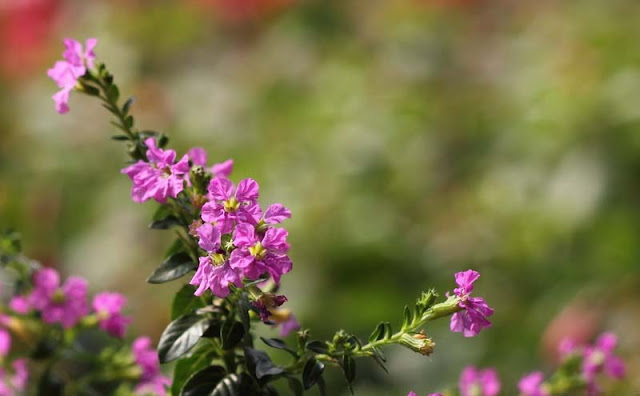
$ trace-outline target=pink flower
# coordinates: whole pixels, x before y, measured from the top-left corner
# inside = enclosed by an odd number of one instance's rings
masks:
[[[189,167],[188,163],[189,159],[186,154],[175,164],[176,152],[173,150],[165,150],[158,148],[154,138],[148,138],[144,141],[148,149],[146,153],[149,162],[140,161],[120,171],[129,177],[133,182],[131,194],[133,201],[139,203],[144,202],[152,198],[161,203],[165,203],[168,197],[176,198],[179,193],[184,189],[184,182],[188,180]]]
[[[258,228],[263,224],[270,225],[278,224],[291,217],[291,211],[280,203],[276,203],[269,206],[264,214],[263,213],[259,205],[250,206],[248,210],[250,216],[246,218],[246,221]]]
[[[281,323],[280,331],[279,334],[281,337],[285,337],[291,333],[293,331],[299,330],[301,327],[294,315],[290,313],[289,315],[289,319]]]
[[[47,75],[57,83],[61,90],[54,94],[53,98],[56,105],[56,110],[61,114],[65,113],[69,110],[68,101],[70,92],[75,86],[79,78],[86,74],[87,68],[93,68],[95,57],[93,50],[97,44],[97,39],[91,38],[86,41],[86,49],[84,49],[81,43],[72,39],[65,39],[64,44],[66,49],[63,53],[64,60],[56,62],[52,68],[48,70]]]
[[[543,384],[544,376],[542,372],[537,371],[527,375],[520,380],[518,384],[518,388],[520,392],[523,396],[549,396],[550,394]]]
[[[236,271],[230,266],[228,262],[221,253],[213,253],[207,256],[199,258],[199,266],[195,274],[189,283],[198,286],[193,295],[200,296],[208,289],[215,295],[221,298],[226,297],[229,293],[229,285],[234,284],[240,288],[242,285],[241,279]]]
[[[203,205],[201,214],[202,220],[215,224],[222,234],[230,233],[236,223],[248,221],[255,209],[259,193],[259,187],[257,182],[252,179],[244,179],[239,182],[236,189],[233,184],[229,179],[218,177],[212,179],[208,187],[210,201]]]
[[[24,296],[19,295],[11,298],[9,304],[9,308],[15,312],[21,314],[27,314],[31,308],[27,298]]]
[[[600,393],[599,389],[595,381],[597,374],[603,371],[611,377],[619,380],[625,376],[625,366],[623,361],[612,353],[617,346],[617,337],[612,333],[608,332],[600,335],[593,346],[589,346],[585,348],[582,366],[582,371],[588,386],[587,395],[595,395]]]
[[[27,359],[23,358],[15,360],[12,364],[13,374],[11,375],[6,372],[4,368],[0,368],[0,396],[8,396],[21,395],[26,388],[29,372],[28,374]]]
[[[501,386],[497,374],[495,370],[491,368],[480,370],[472,366],[468,366],[462,371],[459,383],[459,388],[462,396],[496,396],[500,391]]]
[[[29,305],[37,310],[41,311],[42,319],[47,323],[61,323],[63,327],[68,328],[72,327],[84,316],[90,311],[86,300],[87,294],[87,282],[83,278],[77,277],[69,277],[60,288],[60,280],[57,271],[51,268],[44,268],[34,274],[34,288],[28,298]]]
[[[2,328],[0,328],[0,357],[2,357],[7,356],[11,347],[11,337],[9,333],[6,329]]]
[[[250,279],[258,279],[263,273],[267,272],[271,275],[276,283],[279,283],[280,277],[291,270],[292,264],[286,253],[289,249],[289,245],[286,240],[288,234],[286,230],[281,228],[271,228],[266,231],[262,237],[257,234],[254,227],[248,223],[238,224],[233,235],[233,243],[237,248],[231,253],[229,261],[231,267],[239,271],[246,277]]]
[[[219,230],[210,223],[205,223],[197,228],[196,232],[199,239],[199,246],[204,250],[208,252],[213,252],[217,251],[220,247],[221,239],[221,234]]]
[[[219,177],[228,178],[231,173],[233,169],[233,160],[229,159],[221,163],[217,163],[212,166],[210,170],[214,178]],[[207,164],[207,154],[204,148],[196,147],[189,150],[188,154],[193,164],[201,166],[206,168]]]
[[[494,310],[487,305],[483,298],[479,297],[470,297],[470,294],[473,290],[473,283],[481,276],[478,272],[471,270],[455,273],[456,283],[460,286],[454,289],[454,294],[459,297],[460,301],[458,304],[463,310],[452,315],[450,326],[451,331],[456,332],[462,332],[465,337],[471,337],[476,335],[484,328],[490,327],[491,323],[486,319],[493,314]]]
[[[160,396],[164,396],[167,394],[166,389],[171,383],[170,379],[161,374],[158,356],[156,350],[151,347],[151,340],[147,337],[139,337],[134,342],[132,346],[132,350],[136,364],[139,366],[142,372],[140,381],[136,387],[135,392],[142,395],[147,394],[152,394]]]
[[[95,296],[93,300],[93,308],[96,313],[99,323],[99,327],[114,337],[123,338],[127,327],[131,321],[131,318],[123,316],[121,312],[127,301],[125,297],[118,293],[103,292]]]

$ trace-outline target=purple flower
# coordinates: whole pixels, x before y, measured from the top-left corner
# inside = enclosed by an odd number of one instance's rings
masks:
[[[587,395],[595,395],[599,393],[599,389],[595,381],[597,374],[603,371],[611,377],[619,380],[625,376],[625,366],[623,361],[612,353],[617,345],[617,337],[612,333],[608,332],[600,335],[593,346],[585,347],[582,367],[582,371],[588,386]]]
[[[268,272],[273,278],[276,283],[279,283],[280,277],[291,270],[292,264],[286,253],[290,247],[286,241],[288,234],[286,230],[281,228],[270,228],[265,232],[263,237],[258,236],[253,225],[244,223],[238,225],[235,230],[233,236],[233,243],[237,248],[231,253],[229,261],[232,268],[236,269],[249,279],[258,279],[263,273]]]
[[[166,389],[171,383],[170,379],[161,374],[159,362],[157,353],[155,349],[151,347],[151,340],[147,337],[139,337],[134,342],[132,346],[132,350],[136,364],[139,366],[142,372],[140,380],[135,389],[136,394],[152,394],[162,396],[167,394]]]
[[[188,155],[185,155],[175,164],[176,152],[173,150],[165,150],[158,148],[154,138],[148,138],[144,141],[148,149],[146,153],[149,162],[140,161],[120,171],[129,177],[133,182],[131,194],[133,201],[140,203],[148,200],[152,198],[161,203],[166,202],[167,198],[171,197],[175,198],[184,188],[184,183],[188,178],[189,167],[188,163],[189,159]]]
[[[500,391],[501,386],[496,371],[491,368],[480,370],[472,366],[468,366],[462,371],[459,383],[459,388],[462,396],[496,396]]]
[[[224,234],[231,232],[235,223],[248,221],[256,206],[259,193],[259,187],[257,182],[252,179],[244,179],[239,182],[236,189],[233,184],[229,179],[218,177],[212,179],[208,187],[210,201],[203,205],[201,217],[206,222],[214,223],[223,235]]]
[[[44,268],[34,274],[34,288],[28,298],[29,305],[42,313],[42,319],[47,323],[61,323],[63,327],[69,328],[76,324],[79,320],[89,312],[89,308],[87,302],[87,282],[83,278],[77,277],[69,277],[60,288],[60,280],[57,271],[51,268]]]
[[[131,318],[123,316],[121,312],[127,301],[123,295],[116,293],[104,292],[95,296],[93,300],[93,308],[96,313],[99,323],[99,327],[114,337],[123,338],[127,327],[131,321]]]
[[[229,264],[222,253],[211,253],[210,255],[199,258],[199,266],[195,274],[189,283],[192,285],[199,285],[193,295],[200,296],[208,289],[215,295],[222,298],[226,297],[229,293],[229,285],[234,284],[239,287],[242,286],[241,278],[236,271]]]
[[[529,374],[524,377],[520,380],[518,384],[518,388],[520,392],[523,396],[549,396],[550,394],[543,383],[544,379],[544,376],[542,372],[537,371]]]
[[[407,396],[417,396],[417,394],[415,392],[411,391],[410,391]]]
[[[228,178],[231,173],[233,169],[233,160],[229,159],[221,163],[214,164],[211,168],[211,172],[214,177]],[[189,150],[188,154],[193,164],[201,166],[206,168],[207,164],[207,155],[205,149],[198,147],[196,147]]]
[[[494,312],[481,297],[470,297],[470,294],[473,290],[473,283],[481,276],[478,272],[471,270],[455,273],[456,283],[460,286],[454,289],[454,293],[460,300],[458,304],[463,310],[453,314],[451,319],[450,326],[451,331],[456,332],[462,332],[465,337],[471,337],[476,335],[484,328],[491,326],[491,322],[486,319],[494,313]]]
[[[252,303],[258,309],[260,318],[264,322],[269,321],[269,316],[271,315],[271,311],[288,301],[287,297],[283,295],[275,295],[272,293],[264,293]]]
[[[65,113],[69,110],[68,101],[70,92],[75,86],[78,79],[86,73],[87,68],[93,68],[95,57],[93,50],[97,44],[97,39],[91,38],[86,41],[86,46],[85,50],[80,42],[72,39],[65,39],[64,44],[66,49],[63,53],[64,60],[56,62],[52,68],[48,70],[47,74],[57,83],[61,90],[54,94],[53,98],[56,105],[56,110],[61,114]]]
[[[291,217],[291,211],[280,203],[276,203],[269,206],[264,214],[263,213],[259,205],[256,205],[249,207],[250,216],[246,220],[255,227],[261,230],[264,228],[263,225],[269,225],[267,226],[278,224]]]
[[[9,304],[9,308],[15,312],[21,314],[27,314],[31,309],[28,299],[24,296],[19,295],[11,298]]]
[[[199,246],[204,250],[208,252],[216,252],[220,248],[221,238],[221,234],[219,230],[210,223],[205,223],[196,229],[196,233],[199,239]]]

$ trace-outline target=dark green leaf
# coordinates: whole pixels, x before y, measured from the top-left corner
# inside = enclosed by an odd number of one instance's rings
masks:
[[[216,387],[226,376],[226,370],[220,366],[209,366],[193,374],[185,383],[180,392],[180,396],[197,396],[210,395]]]
[[[245,356],[248,362],[248,367],[255,372],[255,377],[258,379],[268,376],[280,375],[285,372],[283,368],[275,365],[264,351],[246,347],[244,348]]]
[[[372,348],[373,354],[374,352],[373,358],[376,362],[384,371],[388,373],[388,371],[385,365],[384,366],[384,362],[386,362],[386,358],[380,349],[379,349],[375,347]]]
[[[106,94],[108,99],[112,102],[117,102],[119,98],[119,90],[117,86],[115,85],[110,85],[107,87]]]
[[[53,373],[49,367],[42,375],[39,382],[38,381],[37,395],[42,396],[62,396],[64,393],[64,382]]]
[[[297,352],[287,346],[285,342],[283,340],[275,338],[271,338],[267,339],[263,337],[259,337],[264,343],[273,348],[284,350],[288,352],[293,356],[297,358],[298,356]]]
[[[384,322],[380,322],[376,327],[369,337],[369,342],[373,342],[379,340],[383,338],[384,330]]]
[[[210,345],[203,345],[205,346],[195,348],[196,350],[189,357],[178,360],[174,368],[173,375],[173,381],[171,387],[171,393],[174,395],[179,395],[182,388],[191,375],[209,366],[212,359],[216,356],[215,351],[211,350]]]
[[[158,139],[158,147],[160,148],[165,148],[169,141],[169,137],[167,135],[163,134],[161,134]]]
[[[125,115],[129,113],[131,105],[133,104],[134,100],[133,96],[132,98],[131,96],[124,104],[122,108],[122,111]]]
[[[124,121],[125,122],[125,126],[129,129],[133,127],[134,122],[134,118],[130,115],[126,117]]]
[[[308,390],[321,379],[324,368],[324,364],[320,362],[313,358],[310,358],[305,364],[303,370],[302,378],[304,389]]]
[[[160,339],[158,347],[158,355],[161,363],[165,363],[176,359],[188,352],[199,340],[206,329],[209,325],[209,319],[198,315],[185,315],[171,322],[164,331]]]
[[[126,135],[115,135],[111,137],[112,140],[121,141],[125,141],[129,140],[129,137]]]
[[[342,367],[351,392],[353,395],[353,389],[351,385],[355,379],[356,373],[356,367],[355,360],[350,356],[344,355],[341,364]]]
[[[198,309],[206,306],[205,302],[202,297],[195,296],[194,293],[196,289],[193,285],[186,284],[177,292],[173,300],[171,312],[171,319],[174,320],[183,315],[192,314]]]
[[[243,324],[237,321],[227,320],[223,324],[220,330],[220,336],[222,343],[222,348],[226,350],[232,349],[241,341],[245,334]]]
[[[246,334],[248,334],[250,329],[250,317],[248,312],[252,310],[252,306],[249,301],[247,293],[243,292],[240,299],[238,301],[237,305],[238,309],[237,312],[243,326]]]
[[[308,342],[307,341],[306,348],[307,350],[320,354],[326,354],[328,351],[328,347],[325,341],[313,340]]]
[[[166,258],[162,264],[148,277],[147,282],[155,284],[171,281],[179,278],[191,271],[196,269],[197,265],[187,253],[177,253]]]

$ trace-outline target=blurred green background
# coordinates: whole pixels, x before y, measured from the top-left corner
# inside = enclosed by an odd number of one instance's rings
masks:
[[[207,148],[211,162],[235,158],[234,180],[252,176],[261,183],[261,203],[281,202],[294,211],[288,224],[295,271],[283,278],[283,290],[299,320],[319,338],[330,337],[339,326],[365,338],[380,319],[399,325],[403,307],[430,286],[451,291],[454,272],[472,268],[483,274],[475,289],[496,309],[493,328],[470,340],[449,332],[446,320],[427,329],[438,346],[430,359],[397,347],[387,351],[389,376],[368,361],[358,365],[357,395],[425,394],[455,383],[464,365],[497,366],[507,395],[515,395],[515,383],[523,373],[539,368],[551,372],[555,361],[555,344],[566,334],[587,342],[604,329],[617,332],[630,374],[626,383],[608,391],[620,396],[640,391],[640,277],[640,3],[632,0],[539,1],[445,0],[350,1],[292,0],[173,0],[151,1],[5,0],[0,3],[0,226],[21,230],[27,254],[59,269],[89,278],[94,291],[110,289],[129,295],[134,331],[158,337],[168,320],[170,295],[189,278],[167,285],[146,285],[144,279],[159,263],[170,234],[146,229],[154,203],[139,205],[129,200],[130,181],[119,173],[127,158],[121,145],[108,139],[113,130],[98,102],[72,93],[70,114],[58,116],[50,97],[57,89],[45,72],[60,56],[63,37],[98,37],[97,57],[113,71],[124,95],[136,96],[133,112],[139,127],[167,132],[180,155],[193,145]],[[334,368],[329,379],[330,394],[348,394],[343,380]]]

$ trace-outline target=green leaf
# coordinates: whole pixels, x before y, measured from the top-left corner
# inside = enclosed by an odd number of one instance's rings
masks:
[[[160,134],[159,138],[158,139],[158,147],[160,148],[165,148],[169,141],[169,137],[168,136],[164,134]]]
[[[279,375],[285,372],[283,368],[275,365],[268,356],[266,352],[247,347],[244,348],[246,360],[247,358],[249,369],[255,373],[255,377],[259,380],[266,376],[274,376]]]
[[[161,363],[165,363],[177,359],[183,355],[196,345],[202,335],[209,325],[209,319],[198,315],[185,315],[175,320],[168,325],[161,336],[158,347],[158,355]]]
[[[120,93],[118,87],[115,85],[109,85],[106,90],[106,95],[109,100],[110,101],[114,103],[118,101]]]
[[[196,351],[186,358],[180,359],[176,362],[173,373],[173,381],[171,387],[171,394],[175,395],[179,395],[182,388],[192,374],[201,370],[209,366],[212,360],[216,355],[215,351],[211,350],[210,344],[205,346],[196,348]]]
[[[54,374],[50,368],[42,374],[37,387],[37,395],[58,396],[62,396],[64,393],[64,382]]]
[[[129,137],[126,135],[115,135],[111,137],[112,140],[119,141],[125,141],[129,140]]]
[[[384,363],[385,361],[386,363],[386,358],[380,349],[373,347],[372,350],[374,354],[372,357],[377,364],[386,372],[388,373],[388,371]]]
[[[302,378],[304,389],[308,390],[314,385],[322,378],[322,374],[324,370],[324,363],[320,362],[313,358],[310,358],[305,364],[303,370]]]
[[[351,392],[353,395],[353,389],[351,385],[355,379],[356,373],[356,367],[355,360],[350,356],[344,355],[341,364],[343,370]]]
[[[328,353],[328,347],[325,341],[313,340],[308,342],[307,341],[305,348],[310,351],[320,354],[324,354]]]
[[[196,396],[209,395],[213,394],[212,392],[223,379],[226,375],[226,370],[220,366],[209,366],[194,373],[185,383],[180,392],[180,396]]]
[[[132,128],[134,124],[134,118],[130,115],[126,117],[124,121],[125,125],[128,129]]]
[[[383,338],[384,330],[384,322],[380,322],[376,327],[369,337],[369,342],[373,342],[379,340]]]
[[[172,303],[171,314],[171,319],[174,320],[183,315],[192,314],[198,309],[206,306],[206,304],[202,297],[193,295],[196,289],[193,285],[186,284],[175,295]]]
[[[181,252],[182,253],[177,253],[166,258],[162,264],[148,277],[147,282],[149,283],[156,284],[163,283],[177,279],[183,276],[189,272],[196,269],[197,265],[187,253]]]
[[[384,338],[385,340],[391,338],[391,337],[393,334],[392,328],[389,322],[385,322],[384,325],[384,333],[383,331]]]
[[[129,113],[131,105],[132,105],[134,101],[134,97],[130,97],[124,104],[122,107],[122,111],[125,115]]]
[[[244,328],[246,334],[249,334],[250,328],[250,318],[249,313],[252,309],[252,305],[249,300],[246,292],[243,292],[240,299],[239,299],[237,304],[238,308],[237,313],[242,324]]]
[[[220,336],[222,343],[222,348],[226,350],[232,349],[241,341],[245,334],[243,325],[240,322],[231,320],[226,320],[220,329]]]
[[[406,329],[411,324],[412,320],[412,316],[411,311],[407,305],[405,305],[403,313],[403,322],[402,329]]]
[[[291,354],[293,357],[298,358],[298,355],[296,351],[288,347],[284,341],[280,339],[276,338],[271,338],[267,339],[263,337],[259,337],[264,343],[273,348],[278,349],[284,350]]]

